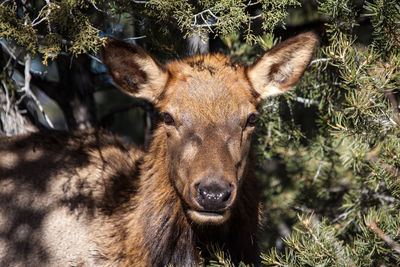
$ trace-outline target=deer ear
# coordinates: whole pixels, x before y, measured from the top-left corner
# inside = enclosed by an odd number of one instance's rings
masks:
[[[134,45],[115,39],[109,39],[101,52],[103,65],[105,65],[114,82],[120,89],[129,94],[136,97],[144,98],[152,102],[156,102],[157,97],[160,95],[168,79],[168,72],[164,70],[162,66],[143,49],[138,46]]]
[[[308,32],[296,36],[285,41],[275,46],[265,53],[262,58],[247,70],[248,77],[254,88],[260,96],[263,99],[270,96],[282,93],[293,87],[300,79],[308,65],[318,45],[319,41],[318,37],[313,32]]]

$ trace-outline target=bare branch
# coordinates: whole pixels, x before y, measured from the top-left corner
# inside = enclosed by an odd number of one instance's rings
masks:
[[[146,38],[148,37],[145,35],[142,36],[134,37],[125,38],[122,40],[128,41],[132,40],[136,40]]]
[[[254,20],[258,18],[261,18],[263,15],[263,13],[261,13],[259,14],[254,16],[250,16],[249,19],[250,20]]]
[[[9,46],[4,39],[0,43],[2,47],[4,52],[6,52],[8,56],[14,60],[19,64],[23,66],[25,65],[25,62],[23,61],[18,60],[18,58],[15,54],[15,50],[10,47]],[[31,69],[30,72],[36,75],[40,75],[41,76],[46,74],[46,71],[42,72],[34,70]]]
[[[32,22],[31,24],[33,28],[34,27],[38,25],[48,18],[49,12],[50,14],[50,8],[46,16],[41,19],[40,18],[44,10],[47,6],[47,4],[44,6],[43,6],[38,15]]]
[[[247,4],[247,7],[259,4],[261,2],[257,1],[253,2],[250,0],[249,1]]]
[[[206,19],[205,21],[205,17],[204,19],[203,14],[200,15],[202,20],[206,22],[205,24],[209,29],[212,33],[213,31],[211,27],[210,24],[209,25]],[[218,19],[216,24],[215,22],[215,25],[219,24],[218,23]],[[211,14],[213,13],[211,12],[210,12]]]
[[[34,132],[38,129],[33,125],[20,114],[24,113],[18,109],[18,105],[10,100],[8,90],[6,83],[3,81],[1,82],[3,90],[0,87],[0,115],[1,129],[0,134],[4,134],[6,136],[12,136],[22,134],[29,132]]]
[[[97,62],[101,64],[103,64],[103,62],[98,58],[94,56],[89,53],[86,53],[87,57],[88,56]]]
[[[44,0],[46,1],[46,5],[41,9],[37,17],[31,22],[31,26],[34,27],[40,24],[45,21],[48,21],[50,15],[52,10],[51,8],[52,6],[58,8],[60,8],[57,4],[49,2],[51,1],[49,0]],[[46,7],[48,8],[47,13],[44,17],[40,19],[41,16],[43,12]],[[51,31],[50,26],[49,27],[49,31]]]
[[[309,65],[318,64],[316,63],[322,62],[326,62],[334,60],[331,58],[320,58],[318,59],[312,60]]]
[[[9,99],[9,95],[7,86],[3,80],[1,81],[5,92],[6,106],[5,113],[6,111],[6,115],[7,117],[10,110],[11,104]]]
[[[51,121],[45,112],[43,108],[38,100],[31,90],[30,88],[31,72],[30,74],[31,57],[29,53],[25,56],[25,69],[24,74],[25,78],[24,85],[22,88],[22,91],[35,102],[36,105],[42,114],[48,125],[52,128],[54,128],[54,127]]]
[[[97,7],[94,1],[91,1],[91,3],[96,10],[102,13],[109,14],[111,14],[111,12],[100,9]]]

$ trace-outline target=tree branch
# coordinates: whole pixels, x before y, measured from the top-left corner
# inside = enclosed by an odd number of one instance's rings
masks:
[[[370,222],[366,222],[366,225],[377,235],[385,242],[394,250],[400,255],[400,245],[395,242],[391,237],[387,235],[377,226],[376,222],[372,221]]]
[[[333,257],[331,254],[325,247],[319,239],[314,233],[312,229],[311,230],[310,221],[308,218],[304,220],[301,220],[300,216],[298,215],[299,220],[300,220],[305,227],[307,231],[312,237],[317,244],[322,248],[326,255],[330,257],[330,258],[334,258]]]
[[[24,82],[24,86],[21,88],[24,93],[33,100],[38,108],[39,109],[50,128],[54,128],[54,126],[49,118],[45,112],[39,101],[33,93],[30,88],[31,75],[30,71],[31,61],[31,57],[29,53],[25,56],[25,67],[24,74],[25,78]]]

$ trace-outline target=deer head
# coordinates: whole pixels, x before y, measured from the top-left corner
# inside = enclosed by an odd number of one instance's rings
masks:
[[[233,65],[227,57],[219,54],[197,56],[175,61],[162,65],[139,47],[114,39],[109,40],[102,52],[102,59],[117,86],[125,92],[133,96],[144,98],[152,102],[160,112],[162,121],[157,130],[157,138],[162,138],[165,151],[164,159],[168,167],[168,175],[175,189],[184,201],[187,215],[195,223],[221,224],[229,218],[231,209],[234,205],[236,197],[245,178],[244,174],[252,136],[256,122],[260,102],[267,97],[283,93],[293,87],[299,80],[309,63],[318,43],[318,39],[314,33],[304,33],[278,44],[268,51],[251,66]]]

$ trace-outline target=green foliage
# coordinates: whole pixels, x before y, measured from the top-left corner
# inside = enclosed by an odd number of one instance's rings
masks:
[[[293,7],[299,6],[300,2],[296,0],[265,0],[260,2],[262,2],[262,12],[264,21],[262,26],[264,30],[269,31],[267,32],[272,32],[275,26],[279,23],[283,23],[285,19],[288,15],[288,8]]]
[[[371,21],[374,31],[374,46],[380,50],[384,54],[399,54],[400,52],[400,4],[395,0],[388,1],[386,0],[380,0],[372,2],[367,2],[364,8],[365,8],[366,12],[365,16],[369,17]]]
[[[32,53],[36,53],[37,49],[38,41],[37,32],[32,26],[28,24],[29,18],[26,16],[20,19],[17,18],[17,8],[15,4],[10,5],[6,6],[5,3],[7,2],[3,2],[0,6],[0,38],[12,39],[17,41],[18,45],[22,46],[28,51]]]
[[[209,264],[206,265],[209,266],[216,267],[219,266],[224,266],[228,267],[233,266],[233,264],[230,259],[230,255],[227,255],[219,246],[215,244],[207,247],[208,251],[206,252],[213,257],[209,260]]]
[[[396,46],[398,38],[398,4],[394,1],[376,1],[372,4],[355,1],[328,1],[319,1],[318,9],[319,15],[327,19],[326,27],[328,44],[320,50],[301,82],[294,91],[264,103],[256,148],[262,160],[260,175],[266,186],[264,197],[270,238],[266,237],[263,245],[270,248],[277,244],[277,240],[284,240],[284,247],[272,248],[269,253],[263,256],[266,264],[277,266],[398,266],[400,254],[399,237],[400,192],[399,145],[398,141],[400,126],[398,100],[400,55]],[[369,43],[359,42],[359,21],[368,17],[374,30]],[[282,232],[282,225],[290,229],[290,234]],[[279,165],[275,168],[271,168],[272,163]],[[274,230],[281,234],[274,234]]]
[[[263,18],[262,23],[263,29],[270,33],[278,23],[282,23],[288,14],[288,8],[299,5],[299,1],[293,0],[278,1],[274,0],[267,0],[261,1],[261,13],[254,15],[249,13],[248,8],[254,5],[257,1],[230,0],[216,1],[169,1],[165,0],[141,1],[115,0],[111,1],[97,0],[66,0],[46,2],[42,0],[33,1],[29,6],[17,5],[11,0],[2,3],[0,7],[0,37],[15,41],[19,45],[34,54],[38,52],[46,65],[48,59],[55,59],[61,53],[65,51],[77,55],[83,53],[96,53],[105,40],[100,35],[100,30],[106,31],[102,18],[106,15],[112,20],[120,22],[123,15],[130,20],[127,24],[131,24],[136,30],[144,35],[154,36],[153,45],[155,49],[159,45],[161,50],[177,50],[177,47],[167,47],[173,45],[171,35],[174,27],[180,30],[182,38],[198,34],[207,39],[209,33],[224,38],[241,31],[246,33],[242,36],[249,42],[254,42],[260,39],[253,34],[252,26],[254,21]],[[94,26],[95,21],[102,23],[103,29],[99,29]]]
[[[354,6],[353,1],[345,0],[331,1],[333,0],[318,0],[319,5],[318,8],[320,13],[327,17],[329,22],[327,25],[328,27],[328,31],[330,34],[330,40],[334,40],[337,36],[338,33],[343,32],[349,33],[353,29],[356,24],[355,16],[357,16],[357,12]]]
[[[152,17],[156,17],[163,22],[172,19],[176,20],[180,30],[185,33],[185,37],[198,34],[207,39],[207,33],[212,33],[216,36],[220,36],[226,39],[230,34],[243,30],[245,32],[244,36],[245,40],[252,44],[257,38],[253,33],[251,27],[255,19],[262,18],[262,26],[264,30],[271,32],[277,24],[283,22],[288,14],[288,8],[300,5],[297,0],[267,0],[259,1],[262,5],[261,14],[253,16],[249,14],[246,8],[255,4],[251,1],[235,0],[210,1],[212,0],[190,2],[181,0],[179,1],[155,0],[150,2],[146,5],[149,9],[147,14]]]
[[[73,0],[66,0],[46,3],[39,0],[42,4],[37,7],[38,12],[35,12],[35,7],[28,11],[26,6],[19,7],[14,3],[6,5],[10,0],[2,3],[0,7],[0,38],[4,38],[15,41],[28,52],[35,54],[39,52],[43,59],[43,63],[47,64],[48,59],[54,59],[62,52],[64,47],[70,52],[74,54],[97,52],[98,48],[104,43],[105,39],[99,36],[99,30],[94,27],[90,22],[89,17],[85,12],[89,7],[89,3],[95,3],[95,1]]]
[[[370,209],[368,213],[362,218],[360,218],[360,227],[361,233],[357,235],[354,241],[355,253],[359,256],[357,264],[360,266],[379,266],[387,264],[396,264],[397,267],[400,263],[400,245],[397,249],[397,253],[387,238],[393,237],[393,242],[400,242],[400,215],[397,209],[390,208],[385,210],[380,210]]]
[[[279,255],[275,250],[271,250],[269,254],[262,255],[265,264],[268,264],[282,266],[324,266],[328,267],[333,266],[355,266],[354,261],[354,256],[351,250],[341,241],[335,236],[336,231],[333,226],[328,225],[325,221],[320,222],[312,215],[310,216],[299,216],[299,222],[293,229],[292,235],[284,240],[288,247],[283,255]]]
[[[79,1],[67,0],[69,1],[62,1],[56,5],[52,5],[50,8],[49,23],[58,29],[61,34],[71,42],[69,49],[71,52],[77,54],[91,52],[96,52],[103,40],[98,36],[99,30],[93,27],[89,21],[89,17],[82,12],[85,8],[83,0]],[[62,44],[60,41],[58,45]]]

